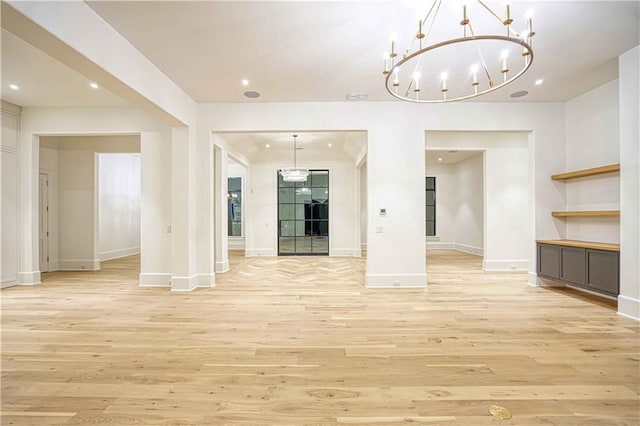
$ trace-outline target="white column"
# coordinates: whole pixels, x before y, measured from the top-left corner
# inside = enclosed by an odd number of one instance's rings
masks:
[[[414,124],[408,123],[400,113],[394,113],[368,132],[367,181],[368,226],[367,235],[367,265],[366,282],[367,287],[378,288],[426,287],[425,236],[425,197],[424,178],[425,174],[424,149],[424,131]],[[381,209],[386,209],[386,214],[381,213]]]
[[[227,204],[228,182],[228,152],[223,148],[216,146],[214,148],[214,212],[215,256],[215,273],[222,273],[229,270],[228,250],[228,217]]]
[[[171,137],[170,133],[150,132],[142,132],[140,136],[141,161],[140,242],[141,259],[140,264],[140,286],[151,286],[170,287],[171,273],[171,196]]]
[[[38,205],[39,183],[39,137],[31,132],[20,132],[19,162],[20,166],[19,175],[19,180],[20,242],[20,249],[18,279],[18,283],[28,285],[41,283],[39,267]]]
[[[171,206],[172,222],[171,226],[172,240],[172,270],[171,291],[190,291],[197,287],[195,272],[195,201],[194,197],[195,189],[195,183],[192,178],[193,172],[192,141],[190,137],[190,129],[185,127],[174,128],[172,130],[172,172],[171,187],[172,197]]]
[[[637,46],[619,57],[620,142],[620,206],[621,210],[620,225],[620,293],[618,299],[618,313],[625,316],[640,320],[640,150],[639,146],[640,142],[639,120],[640,114],[640,89],[640,46]]]

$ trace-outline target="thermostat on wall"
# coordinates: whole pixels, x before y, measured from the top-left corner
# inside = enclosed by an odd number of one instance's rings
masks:
[[[386,216],[387,213],[386,208],[381,208],[379,211],[379,215],[382,216]]]

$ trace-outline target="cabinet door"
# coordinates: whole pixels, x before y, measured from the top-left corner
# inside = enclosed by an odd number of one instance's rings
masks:
[[[538,252],[537,273],[543,276],[556,279],[560,278],[561,256],[561,251],[560,247],[551,245],[539,244],[538,247]]]
[[[615,295],[619,295],[619,253],[606,251],[592,250],[587,250],[587,284],[594,289],[608,294]]]
[[[562,247],[562,258],[561,279],[572,283],[584,285],[586,282],[585,275],[586,277],[586,266],[585,249],[581,248],[567,247]]]

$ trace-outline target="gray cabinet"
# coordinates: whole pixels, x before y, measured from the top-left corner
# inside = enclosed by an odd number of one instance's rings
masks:
[[[587,270],[587,283],[588,288],[605,293],[615,295],[619,295],[619,253],[595,250],[586,250]]]
[[[538,256],[537,259],[537,274],[554,279],[560,279],[561,263],[561,248],[558,246],[543,244],[538,244],[537,249]]]
[[[572,247],[561,247],[561,270],[560,279],[575,284],[585,284],[586,266],[585,249]]]
[[[580,247],[566,246],[559,244],[547,244],[537,243],[537,274],[542,277],[565,282],[592,291],[614,296],[619,295],[619,252]]]

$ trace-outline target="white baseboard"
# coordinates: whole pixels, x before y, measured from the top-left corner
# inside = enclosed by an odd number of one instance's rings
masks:
[[[228,240],[228,250],[244,250],[245,248],[245,239],[242,237],[229,237]]]
[[[529,271],[528,273],[528,277],[527,281],[528,285],[536,287],[540,286],[538,280],[537,274],[533,272]]]
[[[63,260],[58,260],[58,270],[63,271],[95,271],[100,270],[100,259],[67,259]]]
[[[139,273],[139,287],[171,287],[171,273]]]
[[[491,272],[509,272],[524,271],[528,271],[529,265],[528,259],[511,259],[489,260],[485,259],[483,262],[483,270]]]
[[[262,256],[269,257],[273,257],[277,256],[277,251],[271,248],[267,248],[263,249],[245,249],[245,257],[257,257]]]
[[[335,257],[361,257],[361,250],[356,248],[348,249],[350,248],[340,248],[336,249],[332,249],[330,252],[330,256]]]
[[[36,285],[41,283],[41,276],[40,271],[34,271],[30,272],[18,272],[17,280],[20,285]]]
[[[632,320],[640,321],[640,300],[622,295],[618,295],[618,314],[627,318],[634,319]]]
[[[442,242],[436,241],[427,241],[426,244],[426,249],[429,250],[451,250],[455,249],[455,244],[453,243]]]
[[[427,284],[426,274],[366,274],[366,288],[426,288]]]
[[[564,287],[565,283],[558,281],[545,278],[541,277],[537,277],[537,274],[533,274],[536,275],[536,279],[535,286],[545,288],[560,287]],[[532,274],[531,272],[528,274]]]
[[[99,253],[100,260],[103,261],[111,260],[129,256],[133,255],[140,254],[140,247],[130,247],[132,248],[127,248],[115,250],[107,251]]]
[[[197,274],[196,277],[197,287],[200,288],[211,288],[215,287],[215,276],[214,272],[209,274]]]
[[[17,278],[11,278],[3,280],[2,281],[0,284],[0,289],[2,289],[18,285]]]
[[[230,260],[226,259],[224,260],[215,262],[215,272],[218,273],[223,273],[228,271],[229,269],[229,261]]]
[[[196,274],[188,277],[172,276],[171,279],[171,292],[188,292],[193,290],[197,287],[197,283]]]
[[[479,256],[483,256],[483,248],[477,247],[461,244],[456,243],[455,245],[455,249],[459,251]]]

